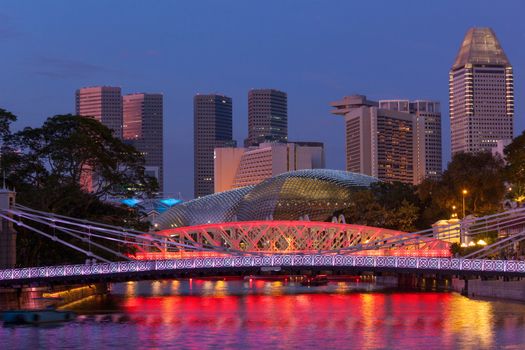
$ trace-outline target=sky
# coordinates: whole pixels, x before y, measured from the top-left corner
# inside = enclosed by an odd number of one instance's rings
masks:
[[[525,129],[524,111],[525,59],[525,1],[324,1],[302,0],[140,1],[0,0],[0,108],[8,109],[20,117],[13,129],[39,126],[49,116],[74,112],[74,92],[79,87],[100,85],[121,86],[124,93],[141,92],[160,92],[164,94],[165,191],[190,199],[193,194],[193,96],[198,93],[223,93],[233,98],[234,137],[240,145],[247,134],[247,94],[251,88],[275,88],[288,93],[289,140],[295,141],[320,141],[325,143],[327,168],[345,169],[344,118],[331,115],[329,103],[347,95],[358,93],[373,99],[429,99],[441,101],[444,167],[450,159],[450,133],[448,107],[448,73],[468,27],[493,27],[514,68],[515,94],[515,136]]]

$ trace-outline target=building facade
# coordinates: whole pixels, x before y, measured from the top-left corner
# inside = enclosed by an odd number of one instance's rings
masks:
[[[208,94],[194,96],[194,193],[195,197],[200,197],[214,193],[214,149],[220,147],[234,147],[235,143],[232,138],[232,99],[226,96],[217,94]]]
[[[123,120],[121,87],[99,86],[97,87],[87,87],[81,88],[76,91],[76,115],[93,117],[107,127],[113,131],[114,135],[120,139],[122,139],[122,128]]]
[[[442,171],[442,143],[440,103],[436,101],[420,100],[411,101],[407,100],[381,100],[379,103],[379,108],[393,110],[402,112],[412,114],[415,122],[414,156],[414,169],[415,183],[419,183],[426,178],[434,179],[438,179]]]
[[[318,142],[295,142],[291,143],[261,143],[258,147],[246,148],[216,148],[214,160],[215,178],[215,193],[242,187],[256,185],[269,178],[289,171],[293,171],[303,169],[309,169],[324,168],[325,164],[323,144]]]
[[[281,91],[273,89],[254,89],[249,91],[248,96],[248,137],[245,141],[245,147],[254,146],[264,142],[287,142],[288,136],[287,94]]]
[[[512,139],[513,133],[514,99],[513,72],[512,67],[493,30],[489,28],[470,28],[466,35],[449,74],[449,106],[450,110],[452,154],[460,152],[470,152],[489,151],[497,145],[498,140]]]
[[[206,196],[175,205],[156,218],[154,225],[158,231],[171,228],[216,223],[262,220],[303,220],[320,221],[331,221],[334,216],[346,215],[355,210],[353,200],[355,192],[370,188],[378,179],[369,176],[337,170],[319,169],[306,169],[287,172],[267,179],[257,185],[243,187]]]
[[[388,182],[398,181],[406,183],[418,183],[414,167],[414,157],[416,146],[416,138],[415,134],[416,124],[414,116],[409,113],[379,108],[378,102],[367,100],[366,96],[358,95],[346,96],[341,100],[330,104],[335,108],[331,113],[345,117],[346,137],[346,165],[347,171],[369,175]]]
[[[163,166],[163,95],[154,93],[136,93],[123,96],[123,139],[133,145],[137,150],[143,154],[145,161],[146,174],[157,178],[159,185],[159,190],[163,192],[163,177],[164,173]]]

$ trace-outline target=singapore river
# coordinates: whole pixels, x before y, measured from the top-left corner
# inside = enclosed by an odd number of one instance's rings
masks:
[[[474,300],[449,292],[420,292],[391,290],[368,282],[330,282],[327,286],[305,287],[293,282],[252,280],[182,280],[131,282],[111,285],[111,295],[97,296],[71,306],[79,315],[75,322],[55,327],[0,327],[1,349],[192,349],[215,348],[245,349],[249,348],[270,349],[332,348],[361,349],[525,349],[525,305],[511,302]]]

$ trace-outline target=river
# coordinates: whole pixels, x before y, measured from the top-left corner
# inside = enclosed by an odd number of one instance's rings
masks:
[[[79,314],[77,321],[57,327],[0,327],[1,349],[193,349],[213,348],[246,349],[252,348],[265,349],[343,348],[351,349],[525,349],[525,304],[499,301],[472,300],[451,292],[421,292],[392,290],[375,283],[361,282],[333,282],[323,287],[305,287],[293,282],[281,281],[203,280],[202,279],[131,282],[112,285],[110,295],[93,297],[69,306]]]

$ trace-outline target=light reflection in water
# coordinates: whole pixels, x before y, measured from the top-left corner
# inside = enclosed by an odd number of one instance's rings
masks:
[[[41,344],[34,332],[46,341],[45,346],[49,348],[69,348],[98,349],[101,342],[111,341],[113,348],[188,348],[193,349],[210,348],[317,348],[394,349],[494,349],[498,348],[521,349],[525,341],[525,305],[519,304],[473,300],[451,293],[382,292],[375,284],[339,282],[320,287],[308,288],[292,282],[272,281],[216,281],[190,280],[126,283],[114,285],[112,291],[115,295],[110,298],[120,312],[129,316],[129,321],[123,323],[87,321],[69,324],[57,330],[49,329],[22,328],[14,330],[0,329],[0,337],[3,341],[2,348],[38,348]],[[92,302],[92,310],[104,309],[99,298]]]

